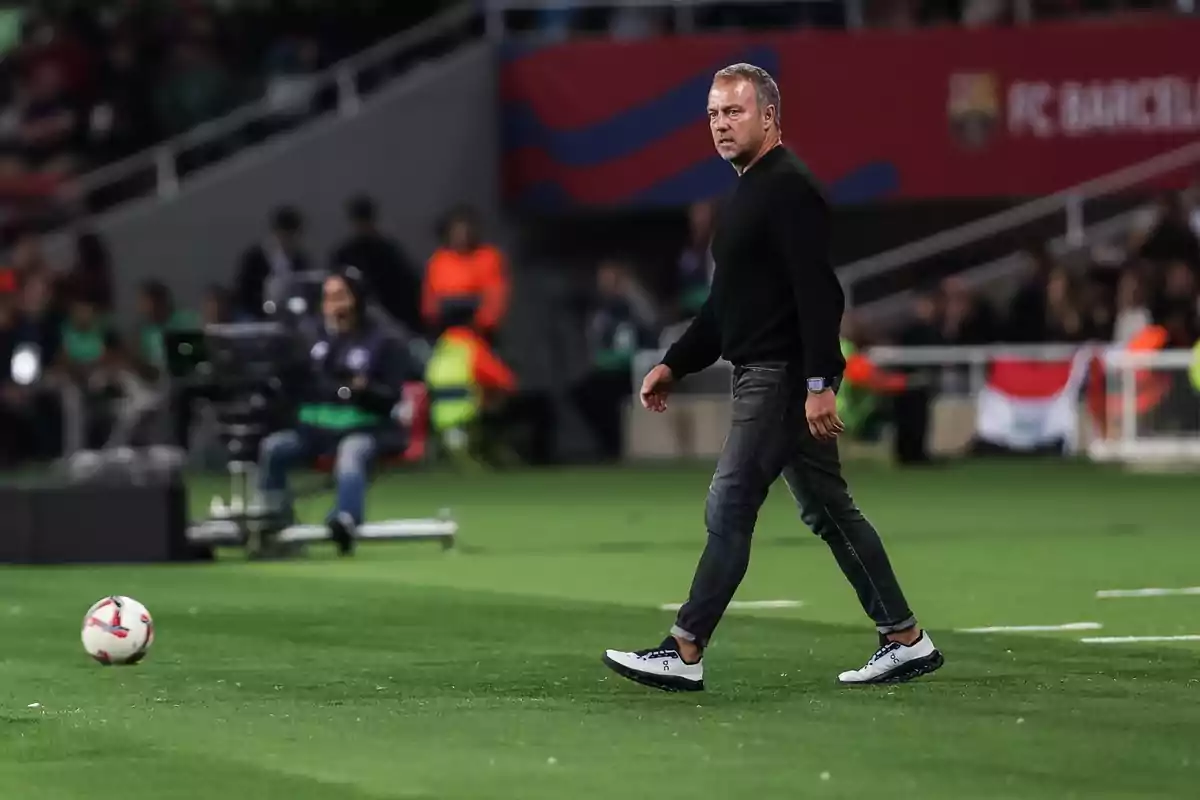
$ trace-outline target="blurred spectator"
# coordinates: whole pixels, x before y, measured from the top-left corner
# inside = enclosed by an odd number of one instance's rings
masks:
[[[1116,312],[1113,337],[1114,344],[1122,345],[1128,343],[1136,334],[1152,323],[1152,318],[1146,303],[1145,291],[1136,271],[1129,270],[1123,273],[1118,282],[1116,297]]]
[[[26,76],[34,75],[47,68],[54,73],[64,92],[77,97],[85,94],[90,89],[93,78],[93,59],[81,37],[60,20],[40,10],[30,15],[26,22],[23,39],[18,55],[20,70]]]
[[[23,286],[18,306],[13,306],[13,353],[6,353],[0,380],[4,387],[3,398],[8,419],[3,423],[14,422],[19,426],[18,434],[10,440],[15,443],[19,455],[24,458],[48,459],[60,454],[63,444],[63,425],[62,406],[52,378],[47,382],[46,375],[58,358],[61,341],[61,317],[54,305],[49,276],[43,272],[30,277]],[[18,375],[11,356],[20,351],[25,359],[23,374]]]
[[[1041,341],[1045,341],[1046,297],[1047,282],[1056,265],[1053,257],[1045,243],[1025,249],[1032,268],[1032,274],[1020,286],[1010,302],[1006,336],[1007,341],[1018,343]]]
[[[940,338],[944,343],[954,345],[974,345],[994,342],[997,332],[995,316],[991,306],[974,297],[964,281],[955,275],[942,280],[941,292]]]
[[[378,208],[371,198],[365,195],[351,199],[347,209],[352,235],[333,252],[330,266],[335,269],[350,266],[358,267],[386,312],[412,332],[420,332],[423,326],[420,312],[421,280],[418,270],[408,255],[396,241],[384,235],[378,227]]]
[[[18,314],[13,297],[9,295],[0,295],[0,467],[8,467],[17,461],[23,448],[20,435],[23,428],[20,411],[24,404],[24,396],[28,390],[14,382],[11,367],[19,336]]]
[[[17,275],[19,282],[26,280],[35,275],[48,274],[49,266],[42,247],[41,238],[35,233],[26,231],[19,234],[10,251],[8,265]]]
[[[632,359],[639,350],[655,346],[656,324],[644,292],[636,284],[631,271],[621,263],[610,261],[600,265],[597,276],[597,294],[590,322],[591,363],[589,372],[572,390],[572,397],[594,435],[604,460],[618,460],[622,451],[622,409],[632,394]]]
[[[147,148],[159,139],[159,127],[153,103],[155,75],[139,51],[137,42],[130,37],[120,37],[113,41],[108,49],[102,71],[102,85],[91,108],[89,124],[90,143],[96,154],[104,160],[116,160]]]
[[[233,320],[232,310],[233,306],[229,291],[224,287],[217,284],[211,284],[207,289],[202,301],[201,312],[201,324],[205,325],[229,323]]]
[[[478,212],[468,206],[461,206],[449,212],[441,228],[442,246],[433,253],[427,266],[422,296],[422,316],[430,333],[439,333],[444,326],[443,318],[448,308],[464,305],[474,308],[474,327],[484,337],[493,337],[507,309],[509,286],[505,259],[499,248],[482,242]]]
[[[64,440],[66,453],[71,453],[82,447],[95,448],[128,445],[139,425],[158,404],[158,396],[133,372],[133,360],[128,356],[115,332],[101,316],[95,305],[85,297],[75,297],[70,300],[68,317],[62,328],[62,345],[56,370],[67,422]]]
[[[302,245],[304,222],[300,213],[294,207],[286,206],[276,210],[272,216],[270,231],[261,243],[252,246],[243,254],[236,278],[236,305],[239,313],[254,318],[263,318],[266,314],[264,307],[268,301],[279,303],[284,299],[295,274],[308,271],[311,265]]]
[[[1039,334],[1034,337],[1033,341],[1066,342],[1081,341],[1084,337],[1084,320],[1079,305],[1079,299],[1076,286],[1069,272],[1061,266],[1053,269],[1047,281],[1045,295],[1046,299],[1045,314]]]
[[[1012,14],[1012,0],[961,0],[962,11],[961,20],[964,27],[971,28],[990,27],[1000,25],[1010,21]]]
[[[324,65],[320,42],[311,36],[293,35],[281,40],[268,52],[265,65],[266,79],[265,96],[278,121],[286,125],[302,120],[318,110],[317,101],[319,86],[319,73]]]
[[[507,441],[508,430],[513,420],[513,401],[517,386],[515,375],[471,325],[474,315],[466,306],[449,307],[444,317],[445,330],[440,333],[425,368],[425,381],[430,397],[430,425],[446,452],[461,463],[475,462],[502,465],[511,460],[511,449]]]
[[[1197,279],[1194,272],[1188,263],[1181,260],[1169,264],[1165,271],[1162,291],[1155,304],[1153,316],[1161,324],[1168,325],[1168,320],[1175,320],[1175,328],[1182,340],[1189,337],[1181,331],[1190,330],[1195,331],[1200,310],[1198,306]],[[1191,341],[1195,340],[1195,335],[1191,335]]]
[[[694,317],[708,296],[714,267],[711,251],[711,242],[716,206],[714,202],[698,202],[689,207],[689,240],[679,259],[678,267],[679,287],[679,316],[683,319]]]
[[[170,421],[175,444],[186,449],[191,446],[193,422],[197,415],[198,404],[210,399],[208,390],[186,381],[170,383]],[[233,321],[230,293],[222,285],[212,284],[207,288],[202,300],[199,320],[183,318],[181,327],[187,327],[229,323]],[[163,302],[159,299],[151,299],[148,295],[142,309],[146,316],[162,319]],[[154,293],[161,292],[155,288]]]
[[[62,318],[60,310],[55,306],[50,277],[44,273],[35,273],[26,279],[22,287],[18,339],[20,343],[33,346],[36,350],[43,371],[57,362],[62,342]]]
[[[135,355],[135,362],[141,374],[148,380],[155,381],[162,377],[166,368],[166,354],[164,336],[168,331],[194,330],[200,328],[200,322],[196,315],[176,309],[170,289],[159,280],[147,280],[140,287],[138,297],[137,349]]]
[[[1115,331],[1115,312],[1113,298],[1109,285],[1097,274],[1090,274],[1085,279],[1081,287],[1080,302],[1082,317],[1082,325],[1081,338],[1087,341],[1111,341]]]
[[[895,396],[893,407],[895,427],[894,453],[897,462],[904,465],[922,465],[930,462],[927,444],[930,417],[932,370],[925,368],[909,368],[901,371],[907,376],[905,389]],[[898,344],[905,347],[931,346],[943,344],[938,299],[932,292],[923,292],[918,295],[915,306],[915,319],[901,333]]]
[[[67,319],[63,322],[59,363],[74,379],[82,383],[87,383],[102,365],[110,361],[115,354],[116,336],[103,319],[98,307],[88,297],[76,296],[69,300]]]
[[[199,39],[184,40],[175,45],[169,70],[157,89],[155,99],[157,113],[166,135],[171,136],[181,134],[230,110],[238,98],[233,79],[210,43]]]
[[[623,5],[612,10],[609,25],[609,33],[612,38],[620,40],[628,40],[643,39],[664,34],[667,30],[667,21],[663,8]]]
[[[72,294],[85,297],[101,312],[105,314],[112,312],[114,295],[112,266],[108,248],[99,234],[90,231],[79,234],[75,241],[75,263],[66,280]]]
[[[1200,243],[1191,228],[1189,214],[1183,195],[1178,193],[1167,193],[1159,198],[1156,221],[1144,235],[1135,234],[1134,247],[1141,258],[1155,262],[1184,261],[1194,269],[1200,269]]]
[[[81,99],[70,92],[61,68],[49,61],[39,64],[21,93],[19,137],[22,159],[29,170],[57,176],[65,176],[77,172],[84,163],[83,156],[87,142],[86,114]]]

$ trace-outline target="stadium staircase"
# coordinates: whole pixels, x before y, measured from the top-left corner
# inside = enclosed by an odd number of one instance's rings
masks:
[[[847,292],[848,304],[878,329],[887,329],[903,323],[913,311],[915,295],[919,288],[951,275],[959,275],[968,286],[987,295],[1000,296],[1026,273],[1030,263],[1024,249],[1030,243],[1046,243],[1054,256],[1066,262],[1085,256],[1101,263],[1124,259],[1123,249],[1117,241],[1129,233],[1140,214],[1145,213],[1145,199],[1161,181],[1185,174],[1200,164],[1200,140],[1073,187],[837,268]]]

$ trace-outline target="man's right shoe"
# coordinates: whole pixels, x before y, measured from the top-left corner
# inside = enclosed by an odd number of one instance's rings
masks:
[[[353,553],[357,526],[352,516],[348,513],[343,511],[333,515],[328,522],[331,537],[337,548],[339,555],[346,556]]]
[[[635,682],[660,690],[674,692],[703,690],[703,659],[693,664],[686,663],[678,650],[678,644],[673,636],[668,636],[657,648],[628,652],[608,649],[603,657],[603,663],[619,675]]]
[[[905,645],[881,636],[881,646],[862,668],[843,672],[838,677],[839,684],[848,685],[891,684],[905,682],[934,672],[944,664],[944,656],[934,645],[927,632],[922,631],[918,639],[910,645]]]

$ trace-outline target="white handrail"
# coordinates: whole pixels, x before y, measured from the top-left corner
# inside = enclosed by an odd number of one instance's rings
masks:
[[[1189,369],[1197,357],[1191,350],[1181,349],[1176,349],[1153,351],[1132,351],[1125,349],[1114,349],[1106,352],[1104,358],[1106,365],[1119,370],[1165,368],[1169,369],[1184,370]]]
[[[848,291],[852,292],[853,284],[916,261],[944,253],[964,245],[979,241],[1064,209],[1073,203],[1130,188],[1153,178],[1173,172],[1200,161],[1200,141],[1187,145],[1109,174],[1013,208],[840,267],[838,273]]]
[[[1051,240],[1048,244],[1053,254],[1060,255],[1073,249],[1110,238],[1130,229],[1131,225],[1143,208],[1139,208],[1117,214],[1107,219],[1088,226],[1079,232],[1080,240],[1074,243],[1070,233]],[[873,330],[884,330],[903,317],[911,315],[917,292],[911,289],[906,289],[855,307],[855,312],[870,322]],[[979,290],[991,283],[1000,281],[1020,271],[1026,263],[1026,257],[1018,251],[983,264],[954,273],[971,289]]]
[[[882,346],[869,348],[867,354],[872,361],[881,366],[960,366],[987,363],[998,358],[1009,358],[1039,361],[1061,361],[1071,359],[1079,350],[1088,345],[1065,343],[1040,343],[1027,345],[1017,344],[971,345],[957,346]]]
[[[160,195],[170,195],[177,189],[178,177],[172,168],[170,176],[164,176],[163,163],[165,158],[172,163],[180,151],[203,144],[215,142],[245,127],[249,122],[274,116],[275,110],[267,97],[260,97],[218,118],[201,123],[192,129],[140,152],[87,173],[67,183],[58,194],[65,199],[73,199],[144,171],[156,171],[156,189]],[[362,51],[339,61],[313,76],[314,94],[331,86],[339,90],[338,113],[346,113],[356,107],[358,99],[354,80],[345,80],[346,76],[356,77],[364,71],[378,65],[403,52],[425,43],[476,18],[479,12],[472,3],[466,2],[455,6],[410,28],[400,32]],[[354,94],[353,102],[347,102],[346,91]]]

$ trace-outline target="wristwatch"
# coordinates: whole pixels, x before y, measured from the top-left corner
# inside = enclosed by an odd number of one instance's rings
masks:
[[[807,387],[809,392],[816,394],[820,394],[832,388],[834,382],[832,379],[821,377],[811,377],[807,379]]]

